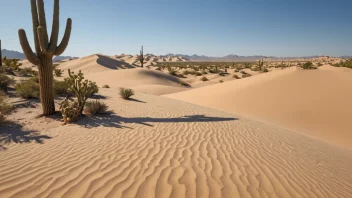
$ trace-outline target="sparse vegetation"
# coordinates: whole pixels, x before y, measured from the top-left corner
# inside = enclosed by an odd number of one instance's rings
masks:
[[[132,96],[134,95],[134,91],[132,89],[124,88],[120,88],[120,95],[123,99],[127,100]]]
[[[309,61],[309,62],[304,63],[302,66],[302,68],[306,70],[317,69],[317,68],[313,66],[313,63]]]
[[[93,115],[106,113],[108,107],[105,103],[98,100],[94,100],[96,101],[90,101],[86,102],[85,108],[84,111],[85,114],[88,115],[92,116]]]
[[[220,84],[221,83],[225,82],[223,80],[219,80]]]
[[[69,77],[65,78],[65,82],[69,85],[69,89],[68,90],[76,96],[78,104],[80,108],[80,114],[82,114],[85,104],[88,98],[89,97],[93,95],[99,91],[99,89],[95,82],[89,81],[84,79],[84,75],[80,70],[78,74],[76,74],[68,70]]]
[[[54,69],[54,73],[56,77],[61,77],[63,73],[63,70],[59,69]]]
[[[206,77],[204,75],[201,79],[201,81],[203,81],[204,82],[210,80]]]
[[[4,74],[0,74],[0,91],[3,90],[1,91],[7,92],[8,86],[12,84],[13,84],[14,80],[13,82],[13,79]]]
[[[110,88],[110,86],[108,85],[103,85],[102,88]]]
[[[234,73],[233,78],[238,79],[239,79],[241,78],[237,75],[235,74]]]
[[[16,92],[20,95],[20,97],[24,98],[25,99],[34,99],[32,98],[38,99],[40,95],[39,84],[33,80],[31,78],[30,80],[24,81],[21,82],[15,85]]]
[[[7,102],[7,98],[5,94],[4,93],[0,91],[0,126],[3,122],[4,124],[5,118],[6,120],[6,115],[10,114],[13,110],[14,109],[12,105]]]
[[[342,67],[351,68],[352,70],[352,59],[348,59],[350,60],[342,61],[339,63],[331,65],[337,67]]]
[[[64,81],[60,81],[54,80],[54,91],[55,95],[62,96],[68,96],[70,94],[69,89],[69,85],[68,83]]]
[[[60,104],[60,110],[63,117],[63,121],[65,124],[74,122],[78,120],[81,115],[81,108],[78,101],[76,100],[72,102],[67,99],[64,99]]]
[[[180,84],[185,87],[190,87],[190,84],[184,81],[181,81]]]
[[[251,77],[251,74],[247,73],[246,73],[242,75],[242,79],[243,78]]]

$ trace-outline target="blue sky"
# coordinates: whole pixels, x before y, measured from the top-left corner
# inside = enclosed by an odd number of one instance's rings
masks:
[[[216,56],[222,56],[230,54],[245,55],[292,56],[327,55],[335,56],[352,55],[352,1],[348,0],[343,1],[309,0],[220,0],[216,1],[204,0],[155,0],[151,1],[143,0],[61,0],[60,21],[60,33],[63,34],[67,16],[73,18],[73,28],[70,43],[64,55],[79,56],[84,56],[96,53],[111,55],[124,53],[131,54],[137,54],[143,43],[146,53],[162,54],[171,53],[194,54]],[[0,32],[3,48],[21,51],[17,35],[18,28],[25,29],[33,47],[30,0],[13,0],[1,2],[0,15],[1,21]],[[47,21],[51,29],[53,0],[45,0]]]

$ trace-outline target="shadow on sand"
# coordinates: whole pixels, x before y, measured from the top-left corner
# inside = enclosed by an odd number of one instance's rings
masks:
[[[85,127],[90,128],[102,126],[106,127],[125,128],[131,128],[129,127],[122,126],[123,123],[127,124],[131,123],[134,124],[138,124],[147,126],[151,127],[155,126],[150,123],[185,123],[190,122],[188,123],[195,122],[218,122],[238,120],[237,118],[212,117],[208,117],[204,115],[194,115],[172,118],[162,118],[142,117],[128,118],[115,115],[114,113],[110,115],[103,115],[92,117],[86,117],[78,121],[77,124]]]
[[[98,56],[97,63],[105,67],[116,70],[121,69],[127,69],[135,68],[135,66],[133,66],[127,63],[128,62],[121,61],[108,57],[98,54],[96,55]]]
[[[45,143],[42,141],[46,139],[51,139],[51,137],[46,135],[41,135],[38,131],[28,130],[24,129],[23,126],[15,123],[10,123],[3,126],[1,126],[0,135],[0,151],[2,150],[6,150],[5,144],[6,145],[13,143],[20,144],[25,143],[29,143],[33,142],[41,144]]]

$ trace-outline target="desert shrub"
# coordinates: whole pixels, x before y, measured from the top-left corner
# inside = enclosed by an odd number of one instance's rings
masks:
[[[79,118],[81,114],[81,108],[78,101],[74,100],[76,101],[70,102],[69,100],[65,99],[60,104],[60,110],[63,117],[63,120],[65,124],[77,121]]]
[[[185,87],[190,87],[190,84],[184,81],[181,81],[180,84]]]
[[[54,82],[53,86],[55,95],[64,96],[66,96],[70,94],[69,89],[69,84],[66,84],[68,83],[64,81],[60,81],[54,80]]]
[[[35,98],[39,98],[40,94],[39,89],[40,91],[39,85],[37,82],[30,80],[26,80],[28,81],[22,81],[22,82],[15,85],[16,92],[23,98],[26,99]]]
[[[132,96],[134,95],[134,91],[132,89],[124,88],[120,88],[120,93],[119,91],[121,98],[122,96],[122,98],[127,100],[128,99]]]
[[[204,81],[202,82],[207,81],[209,80],[207,77],[203,76],[201,79],[201,81]]]
[[[240,70],[239,69],[235,69],[235,72],[240,72]]]
[[[223,80],[219,80],[220,84],[221,83],[225,82]]]
[[[17,71],[19,70],[19,66],[23,65],[21,64],[23,63],[18,63],[19,59],[4,59],[3,62],[6,66],[7,64],[7,68],[12,71]]]
[[[103,85],[102,88],[110,88],[109,85]]]
[[[253,71],[260,71],[259,67],[255,67],[250,69]]]
[[[205,71],[202,71],[203,76],[204,75],[209,74]]]
[[[248,62],[244,63],[244,68],[251,68],[253,66],[249,63]]]
[[[54,73],[56,77],[61,77],[63,73],[63,70],[59,69],[54,69]]]
[[[233,78],[238,79],[239,79],[241,78],[237,75],[235,74],[234,73]]]
[[[177,76],[177,72],[176,69],[175,69],[172,67],[167,67],[169,74],[173,76]]]
[[[35,77],[31,77],[29,80],[29,81],[33,81],[34,82],[39,83],[39,77],[37,76],[33,76]]]
[[[22,69],[18,69],[19,73],[18,71],[19,76],[24,77],[32,76],[36,73],[31,69],[33,68],[24,68]]]
[[[191,73],[187,70],[185,70],[184,72],[183,70],[183,75],[189,75]]]
[[[0,90],[5,91],[3,92],[7,92],[8,86],[12,84],[13,84],[14,80],[6,75],[4,74],[0,74]]]
[[[320,66],[324,66],[323,65],[322,63],[318,63],[319,68]]]
[[[247,72],[243,70],[241,70],[240,73],[243,74],[247,74]]]
[[[78,74],[76,74],[68,70],[69,77],[65,78],[65,82],[68,84],[69,88],[68,87],[69,92],[74,94],[76,96],[78,104],[80,108],[80,114],[82,114],[85,104],[88,98],[89,97],[93,95],[99,91],[99,89],[95,82],[89,81],[84,79],[84,75],[80,70]]]
[[[7,98],[4,93],[1,92],[0,95],[0,126],[6,119],[6,115],[10,114],[13,110],[14,109],[12,105],[8,103],[6,99],[7,99]]]
[[[309,62],[304,63],[302,66],[303,69],[308,70],[312,69],[316,69],[313,65],[313,63],[309,61]]]
[[[251,74],[247,73],[245,74],[244,75],[243,73],[242,78],[246,78],[251,76]]]
[[[202,73],[200,72],[196,72],[195,76],[202,76]]]
[[[102,114],[106,112],[108,108],[108,107],[105,103],[98,100],[94,100],[96,101],[90,101],[86,102],[85,109],[84,108],[84,113],[87,115],[91,115]]]
[[[350,60],[342,61],[340,63],[334,64],[331,66],[340,67],[344,67],[351,68],[352,70],[352,59],[348,59]]]
[[[264,68],[263,71],[265,73],[270,71],[266,68]]]

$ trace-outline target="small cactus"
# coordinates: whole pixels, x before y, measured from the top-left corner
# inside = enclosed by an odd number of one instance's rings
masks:
[[[80,114],[82,114],[85,104],[89,96],[93,95],[99,91],[99,89],[95,82],[84,80],[84,78],[83,74],[80,70],[78,74],[75,74],[69,70],[68,71],[69,77],[65,78],[65,82],[69,85],[68,91],[72,93],[77,97],[77,101],[80,108]]]
[[[79,118],[81,114],[80,110],[81,108],[78,102],[79,101],[75,101],[71,102],[69,100],[65,99],[60,104],[60,110],[62,114],[63,118],[63,120],[64,124],[65,124],[77,121]]]

